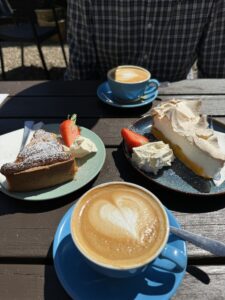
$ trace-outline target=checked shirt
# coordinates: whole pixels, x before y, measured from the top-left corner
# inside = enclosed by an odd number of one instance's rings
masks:
[[[108,70],[119,65],[138,65],[146,68],[152,73],[152,77],[164,81],[175,81],[185,79],[193,63],[197,60],[200,77],[216,78],[225,77],[225,0],[106,0],[68,0],[68,38],[70,57],[69,66],[65,75],[65,79],[85,79],[104,78]]]

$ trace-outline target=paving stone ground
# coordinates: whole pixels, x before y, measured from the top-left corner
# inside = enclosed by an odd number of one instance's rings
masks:
[[[3,54],[5,67],[6,77],[7,80],[39,80],[46,79],[42,64],[40,59],[39,54],[35,45],[24,45],[24,66],[21,65],[21,47],[16,45],[3,44]],[[62,53],[61,48],[56,44],[46,44],[42,46],[42,47],[46,63],[48,67],[50,74],[50,78],[58,80],[63,79],[63,75],[65,71],[65,64]],[[68,60],[68,48],[66,44],[65,47]]]

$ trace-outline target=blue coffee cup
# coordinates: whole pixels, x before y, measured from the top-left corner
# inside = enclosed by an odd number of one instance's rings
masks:
[[[186,266],[186,257],[182,251],[168,244],[169,232],[169,222],[168,217],[166,211],[164,207],[156,196],[146,189],[138,185],[132,183],[124,182],[109,182],[97,186],[91,189],[87,192],[79,199],[74,208],[71,218],[71,233],[72,239],[76,247],[80,252],[88,264],[96,271],[110,277],[119,278],[124,278],[133,276],[138,275],[144,272],[151,266],[153,266],[163,270],[169,271],[180,272],[184,270]],[[92,255],[83,248],[80,238],[76,233],[73,228],[76,224],[77,217],[80,213],[80,208],[82,208],[79,203],[82,203],[82,199],[87,196],[91,192],[93,196],[94,190],[103,187],[116,185],[120,184],[132,187],[143,191],[149,195],[151,199],[157,203],[164,216],[163,218],[166,223],[164,236],[163,241],[160,246],[153,255],[152,255],[146,260],[144,262],[138,263],[128,267],[125,265],[118,267],[109,264],[105,264],[94,259]]]
[[[119,102],[130,103],[128,102],[138,101],[142,96],[155,93],[159,86],[159,82],[155,79],[151,79],[151,73],[144,68],[138,66],[128,65],[122,65],[124,66],[119,66],[108,71],[107,76],[109,86],[116,100]]]

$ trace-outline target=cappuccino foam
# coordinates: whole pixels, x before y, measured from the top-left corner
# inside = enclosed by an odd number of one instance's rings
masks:
[[[162,209],[156,201],[147,193],[137,188],[128,185],[120,184],[113,184],[100,187],[93,190],[86,194],[78,204],[74,212],[72,220],[72,231],[78,245],[87,256],[100,263],[115,267],[125,268],[144,263],[149,260],[157,251],[163,243],[166,235],[166,221]]]
[[[135,83],[143,81],[149,78],[149,73],[146,71],[138,68],[130,67],[124,67],[122,68],[117,68],[114,73],[114,80],[115,80],[122,83]]]

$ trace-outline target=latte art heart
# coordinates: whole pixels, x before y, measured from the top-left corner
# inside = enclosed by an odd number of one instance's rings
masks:
[[[155,217],[149,210],[148,206],[132,195],[127,196],[125,195],[121,196],[121,194],[114,192],[111,196],[112,203],[106,199],[100,198],[92,204],[92,208],[89,212],[89,220],[92,225],[98,232],[103,234],[111,238],[116,238],[120,239],[129,237],[132,240],[136,240],[136,242],[143,243],[147,237],[154,234]]]
[[[146,70],[144,70],[139,68],[131,67],[126,67],[122,68],[117,68],[113,74],[112,74],[113,76],[112,77],[117,81],[123,83],[134,83],[146,80],[149,78],[149,72]]]
[[[109,224],[117,226],[121,228],[123,233],[125,231],[124,230],[130,234],[133,238],[138,239],[138,234],[136,229],[137,221],[137,215],[134,210],[128,207],[118,207],[108,203],[105,203],[100,209],[100,218],[105,222],[109,222]]]

